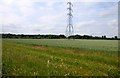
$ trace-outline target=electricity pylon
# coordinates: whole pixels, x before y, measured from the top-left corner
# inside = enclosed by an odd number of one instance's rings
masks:
[[[66,3],[70,6],[67,8],[68,12],[67,16],[68,14],[68,22],[66,30],[66,36],[68,37],[72,35],[74,35],[74,31],[72,21],[73,16],[72,13],[73,12],[72,8],[73,6],[71,2]]]

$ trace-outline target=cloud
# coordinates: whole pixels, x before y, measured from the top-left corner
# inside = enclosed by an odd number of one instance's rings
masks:
[[[35,34],[33,33],[42,34],[51,33],[56,34],[65,33],[65,31],[67,24],[67,14],[68,12],[66,8],[67,8],[67,3],[66,5],[67,0],[65,1],[60,1],[56,0],[52,1],[46,0],[7,0],[1,0],[0,3],[0,18],[2,18],[0,22],[0,24],[2,27],[3,32],[22,33]],[[109,33],[112,29],[116,30],[117,16],[117,7],[114,7],[113,4],[115,3],[103,2],[97,2],[94,0],[79,0],[82,2],[74,1],[73,2],[73,22],[75,33],[84,34],[93,34],[91,33],[100,34],[98,33],[103,34],[113,35],[117,32]],[[104,0],[101,0],[102,1]]]
[[[118,3],[112,3],[112,6],[108,7],[110,8],[104,9],[98,14],[102,17],[113,16],[118,15]]]
[[[67,0],[65,1],[77,2],[118,2],[120,0],[108,0],[110,1],[106,0]]]
[[[92,26],[90,25],[95,24],[95,20],[90,20],[88,21],[84,21],[76,23],[75,27],[76,26],[78,28],[86,26]]]
[[[95,27],[96,25],[96,29],[98,27],[95,20],[89,20],[87,21],[82,21],[75,24],[74,28],[76,32],[75,33],[87,34],[91,34],[92,33],[96,30]]]
[[[108,22],[109,27],[110,26],[114,27],[118,27],[118,20],[116,19],[114,19]]]

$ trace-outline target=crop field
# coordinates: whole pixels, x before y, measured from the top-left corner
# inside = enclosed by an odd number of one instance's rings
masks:
[[[116,40],[85,40],[80,39],[76,40],[58,39],[3,39],[2,42],[2,65],[3,63],[2,70],[3,76],[117,76],[118,74],[118,41]]]

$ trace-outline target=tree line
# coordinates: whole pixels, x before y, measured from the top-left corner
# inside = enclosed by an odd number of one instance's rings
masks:
[[[100,37],[99,36],[95,36],[83,35],[74,35],[67,37],[66,36],[62,34],[58,35],[50,35],[52,34],[46,35],[39,35],[41,34],[35,35],[30,35],[20,34],[16,35],[18,34],[12,34],[8,33],[10,34],[0,34],[2,37],[3,38],[16,39],[103,39],[116,40],[120,40],[117,36],[111,37],[113,38],[107,38],[105,35]]]

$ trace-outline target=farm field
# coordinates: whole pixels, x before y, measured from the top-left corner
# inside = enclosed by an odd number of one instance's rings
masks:
[[[2,65],[3,75],[6,76],[114,76],[118,75],[118,41],[116,40],[80,40],[82,39],[76,40],[78,39],[74,40],[56,39],[3,39],[2,44],[2,57],[3,67]]]

